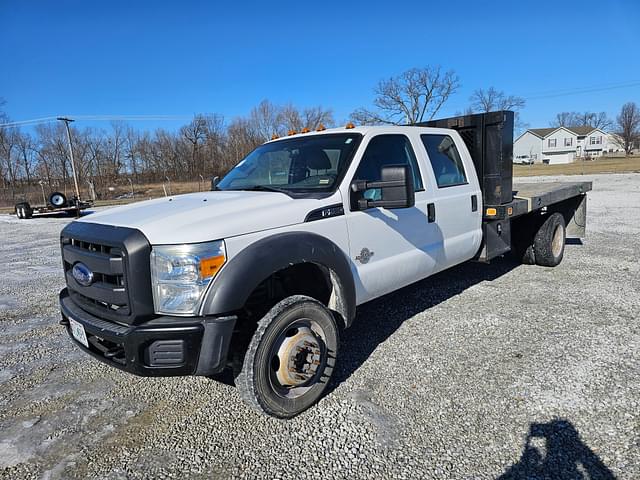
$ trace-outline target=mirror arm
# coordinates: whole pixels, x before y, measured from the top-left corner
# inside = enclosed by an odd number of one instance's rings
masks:
[[[373,182],[369,181],[365,181],[357,180],[352,183],[351,187],[353,192],[357,192],[364,191],[370,189],[384,188],[395,187],[401,187],[406,184],[401,180],[383,181],[375,181]]]
[[[369,208],[381,207],[386,208],[401,208],[406,206],[404,201],[400,200],[390,201],[391,200],[381,201],[375,201],[363,199],[358,200],[358,208],[362,210]]]

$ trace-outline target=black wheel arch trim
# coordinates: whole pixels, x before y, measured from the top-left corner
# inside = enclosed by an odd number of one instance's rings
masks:
[[[334,242],[318,234],[306,232],[285,232],[261,239],[248,246],[229,261],[215,279],[207,293],[203,307],[203,315],[219,315],[231,313],[242,309],[250,295],[259,284],[275,273],[296,264],[313,263],[329,270],[331,283],[335,291],[335,301],[329,308],[340,313],[346,326],[350,325],[355,316],[356,302],[355,285],[348,258]]]

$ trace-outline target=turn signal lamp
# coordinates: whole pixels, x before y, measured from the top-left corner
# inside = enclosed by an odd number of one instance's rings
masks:
[[[218,271],[223,265],[225,262],[225,256],[223,255],[208,258],[204,258],[200,260],[200,268],[201,276],[206,278],[215,276]]]
[[[494,208],[487,208],[486,211],[486,215],[489,216],[495,216],[497,214],[497,210]]]

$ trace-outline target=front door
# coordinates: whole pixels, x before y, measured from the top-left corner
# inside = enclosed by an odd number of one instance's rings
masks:
[[[351,259],[354,264],[358,304],[414,282],[431,274],[438,262],[438,246],[442,242],[437,225],[428,219],[429,204],[432,193],[425,191],[423,177],[410,139],[402,134],[381,134],[372,138],[367,146],[353,180],[379,181],[382,165],[410,165],[416,193],[414,207],[396,209],[372,208],[362,211],[353,210],[358,201],[353,193],[346,210]],[[380,199],[380,189],[371,189],[364,192],[364,197],[373,200]]]

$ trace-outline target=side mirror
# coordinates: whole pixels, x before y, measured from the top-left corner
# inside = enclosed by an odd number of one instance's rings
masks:
[[[414,186],[410,168],[408,165],[388,165],[381,168],[381,181],[375,182],[357,180],[351,185],[352,193],[362,192],[369,189],[381,189],[381,200],[369,200],[361,197],[357,199],[357,210],[364,210],[374,207],[381,207],[390,209],[399,208],[408,208],[414,206],[415,202],[415,197]]]
[[[219,182],[219,176],[215,176],[211,178],[211,191],[215,191],[217,189],[217,185]]]

